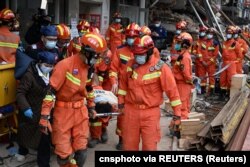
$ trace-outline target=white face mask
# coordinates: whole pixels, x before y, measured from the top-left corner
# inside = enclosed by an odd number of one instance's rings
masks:
[[[239,35],[238,34],[234,34],[234,38],[238,38]]]
[[[54,49],[56,45],[57,41],[46,41],[45,46],[47,49]]]
[[[232,38],[232,34],[227,34],[226,37],[227,39],[231,39]]]
[[[116,24],[117,23],[120,23],[121,21],[121,19],[117,19],[119,18],[115,19]]]
[[[161,23],[158,23],[154,25],[157,27],[160,27]]]
[[[181,30],[176,30],[176,34],[179,35],[181,34]]]
[[[134,38],[127,38],[127,43],[130,47],[131,46],[134,44]]]
[[[53,67],[47,67],[43,64],[41,64],[40,67],[40,69],[43,74],[47,74],[50,73],[53,69]]]
[[[208,34],[207,37],[207,39],[212,39],[213,37],[213,35],[212,34]]]
[[[147,56],[145,55],[135,55],[135,59],[136,63],[140,64],[141,65],[145,64],[146,62],[146,60]]]
[[[204,32],[200,32],[199,36],[202,37],[203,37],[207,34]]]

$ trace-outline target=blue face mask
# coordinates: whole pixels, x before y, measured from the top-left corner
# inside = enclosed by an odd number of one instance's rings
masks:
[[[234,34],[234,37],[235,39],[238,38],[239,35],[238,34]]]
[[[204,32],[200,32],[199,35],[201,37],[203,37],[207,34]]]
[[[45,65],[41,64],[40,67],[40,69],[43,74],[47,74],[51,72],[53,69],[53,67],[46,67]]]
[[[181,34],[181,30],[176,30],[176,34],[179,35]]]
[[[121,21],[121,19],[117,18],[116,20],[115,18],[115,23],[120,23]]]
[[[208,34],[207,37],[207,39],[212,39],[213,37],[213,35],[212,34]]]
[[[134,38],[127,38],[127,43],[130,47],[131,46],[134,44]]]
[[[45,44],[45,47],[50,50],[50,49],[54,49],[56,45],[57,41],[49,41],[47,40]]]
[[[178,51],[181,50],[181,44],[175,44],[174,48],[176,48],[174,49]]]
[[[146,62],[146,60],[147,56],[145,55],[135,55],[135,59],[136,63],[140,64],[141,65],[145,64]]]
[[[227,39],[231,39],[232,38],[232,34],[227,34],[226,37]]]

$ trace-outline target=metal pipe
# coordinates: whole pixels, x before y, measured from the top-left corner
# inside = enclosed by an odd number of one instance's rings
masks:
[[[122,114],[121,112],[112,112],[110,113],[97,113],[96,115],[97,117],[101,117],[114,116],[118,116]]]
[[[225,41],[225,38],[221,29],[221,27],[220,27],[218,22],[211,7],[208,1],[209,0],[205,0],[206,4],[207,4],[208,8],[210,11],[212,15],[212,17],[213,17],[216,24],[222,36],[224,41]]]
[[[157,2],[158,4],[159,0],[154,0],[156,1],[152,4],[151,5],[149,8],[151,8],[155,6]]]
[[[194,6],[192,1],[190,0],[188,0],[192,8],[195,13],[195,14],[199,21],[202,25],[203,27],[204,25],[204,23],[200,17],[197,11]]]

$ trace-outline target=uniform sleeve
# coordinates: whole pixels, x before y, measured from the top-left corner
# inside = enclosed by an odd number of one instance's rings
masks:
[[[247,43],[245,43],[247,42],[243,40],[243,47],[242,45],[243,51],[243,57],[248,51],[249,47]]]
[[[128,87],[128,71],[132,71],[133,70],[129,67],[127,67],[127,72],[125,74],[121,76],[119,82],[118,97],[118,104],[124,104],[125,102],[125,97],[127,93]]]
[[[119,68],[120,60],[119,60],[117,51],[114,51],[116,52],[112,55],[112,59],[109,72],[109,77],[112,85],[116,83],[117,83]]]
[[[217,56],[218,58],[219,50],[219,45],[214,46],[215,50],[213,51],[212,56],[210,59],[210,63],[207,65],[209,65],[213,63],[215,64],[216,62]]]
[[[182,61],[181,62],[182,66],[183,64],[183,68],[182,73],[184,78],[187,84],[188,83],[192,83],[192,74],[191,59],[187,58],[189,57],[184,56]]]
[[[20,112],[22,112],[27,109],[30,108],[30,105],[26,98],[26,96],[30,89],[32,85],[32,81],[30,77],[27,73],[28,72],[26,72],[23,77],[22,77],[18,86],[17,91],[16,98],[18,107],[20,108]]]
[[[239,43],[240,42],[236,42],[235,47],[235,52],[237,56],[237,59],[243,59],[243,55],[244,56],[242,52],[241,47]]]
[[[111,36],[110,32],[111,34],[110,28],[109,26],[106,32],[105,37],[105,38],[107,42],[107,45],[110,45],[110,34]]]
[[[196,46],[194,46],[194,51],[196,56],[196,60],[200,62],[204,61],[203,60],[203,58],[201,57],[203,57],[201,49],[202,49],[201,43],[197,42]]]
[[[53,89],[57,91],[61,88],[64,83],[66,78],[66,74],[67,66],[64,62],[65,61],[62,61],[58,63],[54,68],[52,74],[50,78],[50,85]]]
[[[172,107],[174,111],[174,115],[179,116],[181,116],[181,102],[177,86],[173,75],[170,69],[167,65],[164,64],[161,71],[162,71],[161,78],[160,76],[161,85],[163,90],[166,94],[170,100],[171,104]]]

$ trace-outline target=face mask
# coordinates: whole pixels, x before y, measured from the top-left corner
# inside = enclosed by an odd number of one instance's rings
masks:
[[[182,30],[176,30],[176,34],[179,35],[180,35],[181,31]]]
[[[181,44],[175,44],[175,48],[174,46],[175,50],[179,51],[180,49],[181,51]]]
[[[238,34],[234,34],[234,38],[238,38]]]
[[[121,21],[121,19],[117,19],[119,18],[115,19],[116,24],[117,23],[120,23]]]
[[[208,39],[212,39],[213,37],[213,35],[212,34],[208,34],[207,37]]]
[[[154,25],[157,27],[160,27],[160,23]]]
[[[141,65],[145,64],[146,62],[146,55],[135,55],[135,59],[136,63],[140,64]]]
[[[132,46],[134,42],[134,38],[127,38],[127,44],[130,46]]]
[[[15,31],[11,32],[19,36],[19,31]]]
[[[232,38],[232,34],[227,34],[226,37],[227,39],[231,39]]]
[[[47,74],[51,72],[53,68],[54,67],[47,67],[43,64],[41,64],[40,67],[41,72],[45,74]]]
[[[47,49],[54,49],[56,45],[57,41],[46,41],[45,46]]]
[[[199,35],[201,37],[203,37],[207,34],[204,32],[200,32]]]

